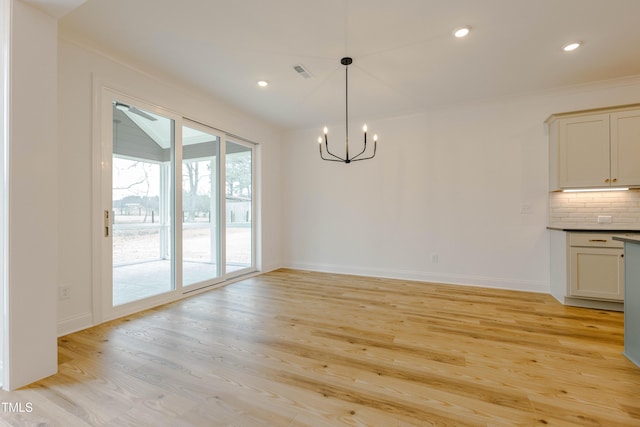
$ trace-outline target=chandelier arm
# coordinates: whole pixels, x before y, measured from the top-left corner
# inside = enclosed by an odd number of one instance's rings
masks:
[[[323,156],[322,151],[321,149],[320,152],[321,159],[326,161],[341,162],[341,163],[345,162],[345,160],[340,158],[336,156],[333,157],[337,157],[335,159],[326,157]]]
[[[371,156],[362,158],[356,158],[361,155],[364,151],[357,156],[351,159],[351,161],[355,161],[366,160],[374,158],[376,153],[377,145],[377,141],[374,141],[374,148],[373,153]]]
[[[350,159],[353,161],[360,157],[366,151],[367,145],[366,141],[365,141],[363,150],[355,156]]]
[[[321,151],[321,158],[324,160],[335,161],[342,162],[346,162],[346,160],[345,159],[334,155],[330,153],[329,154],[333,157],[335,158],[324,157]]]
[[[326,135],[325,136],[325,149],[327,153],[328,154],[338,160],[344,162],[348,160],[348,158],[346,159],[340,157],[330,152],[328,145],[328,141]],[[321,150],[322,145],[320,143],[320,151],[322,157],[322,148]]]
[[[364,145],[363,150],[350,160],[354,160],[358,158],[363,154],[364,154],[367,149],[367,135],[365,130],[364,137]],[[375,150],[376,146],[374,145],[374,156],[375,154]],[[376,144],[377,142],[374,138],[374,144]],[[371,158],[373,157],[369,157],[367,158]],[[361,159],[364,160],[364,159],[365,158]]]
[[[366,160],[371,159],[375,157],[375,155],[370,155],[372,156],[362,158],[354,159],[356,158],[351,159],[351,162]]]

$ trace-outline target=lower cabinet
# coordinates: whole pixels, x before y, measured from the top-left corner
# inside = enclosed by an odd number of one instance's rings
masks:
[[[569,292],[570,296],[618,301],[624,301],[624,248],[570,246],[570,269]]]
[[[638,236],[638,233],[610,232],[595,231],[591,232],[580,232],[552,230],[550,238],[551,248],[551,292],[554,297],[564,304],[584,307],[617,310],[622,311],[624,307],[624,243],[613,239],[614,235]]]

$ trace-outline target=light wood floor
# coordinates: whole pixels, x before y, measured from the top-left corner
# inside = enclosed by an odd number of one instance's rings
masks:
[[[60,338],[59,343],[59,374],[14,393],[0,392],[0,401],[32,404],[33,412],[18,414],[0,413],[8,425],[109,426],[329,426],[348,425],[371,426],[536,426],[640,426],[640,370],[623,356],[623,314],[561,306],[550,295],[315,273],[283,269],[239,282],[211,292]]]

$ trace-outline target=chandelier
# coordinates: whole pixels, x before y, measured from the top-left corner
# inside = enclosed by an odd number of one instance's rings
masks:
[[[348,66],[353,63],[353,59],[349,57],[345,57],[340,60],[341,64],[345,66],[345,112],[346,122],[345,127],[346,131],[345,140],[345,156],[344,158],[334,154],[329,150],[328,139],[328,128],[325,126],[323,130],[324,134],[324,144],[327,157],[323,154],[323,137],[318,137],[320,156],[323,160],[330,161],[349,163],[356,161],[371,159],[375,156],[377,145],[377,135],[373,135],[373,150],[370,155],[366,155],[367,147],[367,128],[366,123],[363,127],[364,137],[364,142],[362,150],[356,155],[352,157],[349,156],[349,132],[348,109]],[[360,156],[365,155],[365,157]]]

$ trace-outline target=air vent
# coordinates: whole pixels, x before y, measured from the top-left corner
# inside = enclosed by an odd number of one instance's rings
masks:
[[[293,68],[298,74],[306,79],[313,77],[311,75],[302,65],[298,64],[299,65],[294,65]]]

